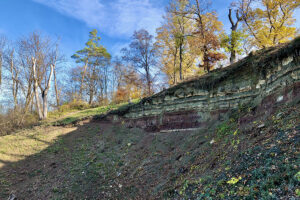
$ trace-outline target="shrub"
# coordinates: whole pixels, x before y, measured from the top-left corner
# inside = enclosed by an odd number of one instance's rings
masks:
[[[68,102],[62,105],[59,109],[60,112],[64,112],[72,110],[81,110],[88,109],[89,107],[88,103],[85,102],[81,100],[76,100],[76,99],[71,102]]]
[[[33,126],[38,124],[39,121],[38,118],[37,114],[33,113],[28,113],[24,114],[23,110],[18,108],[17,109],[11,110],[10,110],[5,114],[1,114],[0,117],[0,134],[1,136],[10,134],[11,133],[19,129],[29,128]]]

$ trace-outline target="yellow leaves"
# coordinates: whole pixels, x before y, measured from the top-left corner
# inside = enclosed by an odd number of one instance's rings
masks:
[[[242,177],[240,176],[237,178],[234,177],[232,178],[228,181],[226,182],[229,184],[230,184],[234,185],[242,179]]]
[[[293,15],[296,8],[300,6],[300,1],[290,0],[260,0],[260,4],[258,8],[251,8],[248,14],[247,25],[248,30],[250,34],[254,39],[254,44],[260,48],[272,46],[289,41],[289,40],[294,38],[297,32],[296,28],[292,27],[295,22]]]
[[[166,75],[168,79],[167,82],[171,85],[177,84],[180,80],[180,72],[183,79],[187,79],[198,74],[199,69],[196,65],[196,60],[198,56],[195,51],[191,48],[190,41],[190,36],[194,28],[193,24],[195,23],[187,16],[192,15],[185,12],[188,1],[183,1],[175,0],[170,2],[168,9],[168,11],[164,17],[164,21],[161,27],[156,30],[157,34],[155,46],[156,46],[160,53],[160,57],[161,69]],[[174,12],[177,13],[179,14],[174,14]]]
[[[220,21],[218,21],[218,17],[216,12],[212,12],[210,13],[205,14],[207,15],[203,15],[204,23],[206,23],[208,28],[212,31],[215,32],[215,31],[217,32],[222,30],[223,23]]]
[[[234,136],[238,134],[238,128],[233,134]]]

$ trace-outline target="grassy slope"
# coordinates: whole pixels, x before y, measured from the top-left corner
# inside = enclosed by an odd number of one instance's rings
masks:
[[[82,120],[92,118],[92,117],[107,113],[108,111],[121,108],[128,106],[128,103],[122,103],[122,104],[98,107],[84,110],[69,110],[62,112],[50,112],[48,120],[41,125],[27,130],[21,130],[13,134],[8,135],[0,137],[0,198],[2,200],[1,195],[8,191],[6,190],[10,184],[4,179],[4,175],[1,169],[7,166],[11,166],[15,167],[17,162],[21,161],[31,156],[35,156],[47,149],[51,151],[52,146],[61,140],[59,139],[76,130],[76,128],[54,127],[52,126],[70,125]],[[136,103],[140,100],[134,100],[133,103]]]
[[[188,132],[164,133],[147,133],[139,129],[128,129],[120,125],[115,125],[105,122],[85,122],[72,128],[58,127],[37,128],[32,130],[0,138],[0,160],[3,164],[0,170],[0,199],[6,199],[11,192],[21,199],[152,199],[156,198],[175,199],[273,199],[297,197],[300,187],[299,166],[300,104],[294,106],[280,106],[272,116],[260,116],[253,110],[244,108],[234,113],[229,120],[219,124],[212,124],[211,129]],[[247,122],[247,130],[239,123],[244,116],[251,120]],[[90,110],[82,113],[92,113]]]
[[[119,110],[131,105],[138,103],[141,100],[137,99],[134,99],[130,104],[126,103],[124,103],[113,105],[104,106],[93,108],[82,110],[69,110],[66,112],[55,112],[49,113],[49,119],[44,123],[47,125],[57,125],[55,126],[74,124],[77,122],[87,119],[92,118],[99,115],[105,114],[110,111],[115,110]]]
[[[0,137],[0,168],[4,162],[14,162],[26,158],[26,156],[35,154],[51,145],[56,138],[65,134],[72,129],[64,131],[60,128],[55,128],[50,126],[59,126],[70,125],[83,120],[92,118],[106,113],[109,111],[117,109],[121,109],[129,105],[128,103],[121,103],[123,104],[112,105],[93,108],[82,110],[70,110],[63,112],[53,112],[49,113],[49,117],[47,121],[42,124],[41,126],[26,130],[22,130],[14,134],[9,135]],[[133,103],[136,103],[140,100],[134,100]]]

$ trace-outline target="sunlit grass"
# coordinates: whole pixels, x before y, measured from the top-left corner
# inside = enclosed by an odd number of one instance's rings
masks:
[[[6,164],[4,163],[16,162],[26,158],[27,157],[38,153],[42,151],[51,145],[54,144],[58,137],[66,134],[76,129],[76,127],[71,128],[51,127],[53,126],[47,127],[50,125],[67,125],[85,118],[99,115],[107,113],[108,111],[117,109],[128,105],[128,103],[123,103],[121,104],[105,106],[83,110],[82,111],[76,110],[70,110],[63,112],[54,112],[50,113],[48,121],[44,125],[37,127],[33,129],[21,131],[10,135],[0,137],[0,168]],[[133,103],[139,102],[139,100],[134,100]]]
[[[86,118],[95,116],[107,113],[109,111],[118,109],[129,105],[129,103],[120,103],[122,104],[117,104],[113,105],[103,106],[95,108],[92,108],[80,111],[74,112],[74,110],[69,112],[62,113],[59,119],[57,120],[58,113],[57,115],[57,113],[54,115],[50,115],[48,122],[51,121],[50,124],[53,125],[66,125],[71,124],[78,121],[82,120]],[[141,100],[137,99],[136,99],[131,102],[132,103],[137,103]],[[53,120],[54,118],[54,122]]]
[[[42,151],[51,145],[56,141],[58,137],[66,134],[76,129],[77,128],[44,128],[40,127],[33,130],[28,130],[24,131],[14,134],[0,137],[0,168],[2,168],[6,163],[15,162],[22,160],[29,156],[36,154]]]

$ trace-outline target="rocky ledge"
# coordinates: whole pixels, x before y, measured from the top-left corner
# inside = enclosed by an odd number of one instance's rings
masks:
[[[300,99],[300,36],[289,43],[280,45],[276,47],[260,50],[254,53],[234,64],[222,69],[217,69],[210,73],[200,77],[177,85],[152,96],[142,99],[138,104],[132,105],[122,110],[117,110],[109,113],[107,117],[109,120],[122,122],[126,123],[128,127],[137,127],[145,129],[149,131],[160,131],[197,128],[203,128],[209,126],[210,123],[217,120],[223,120],[231,110],[247,105],[251,105],[266,112],[272,112],[272,107],[277,104],[289,103]]]

